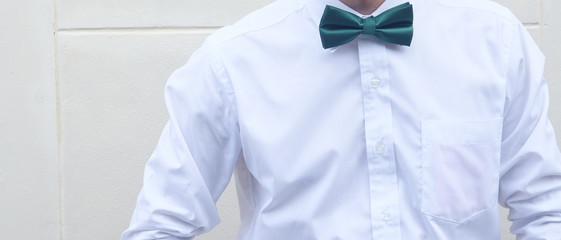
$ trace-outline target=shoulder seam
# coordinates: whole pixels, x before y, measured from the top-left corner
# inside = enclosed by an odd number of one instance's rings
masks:
[[[248,20],[247,18],[243,18],[238,22],[232,25],[223,28],[212,34],[205,40],[205,44],[208,43],[213,51],[217,51],[222,45],[234,39],[247,34],[263,30],[274,26],[282,22],[286,19],[295,14],[301,11],[304,7],[304,5],[301,5],[294,8],[293,11],[275,20],[268,24],[262,25],[264,26],[251,27],[247,29],[236,30],[236,29],[241,21]],[[217,37],[222,34],[226,36],[222,38]],[[231,33],[223,32],[221,31],[228,31],[231,30]],[[277,2],[272,3],[276,4]]]
[[[497,10],[494,10],[482,7],[477,7],[480,5],[464,4],[448,4],[447,5],[445,1],[438,0],[434,1],[439,5],[452,8],[462,8],[471,9],[477,11],[485,12],[490,13],[496,15],[496,16],[506,20],[513,24],[517,21],[517,19],[511,11],[507,8],[497,3],[489,1],[491,4],[495,5]]]

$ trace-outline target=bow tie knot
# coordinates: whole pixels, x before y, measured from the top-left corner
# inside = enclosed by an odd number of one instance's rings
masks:
[[[413,34],[413,12],[411,3],[404,3],[388,10],[373,18],[373,16],[363,19],[351,13],[329,5],[325,9],[320,24],[320,34],[323,47],[328,48],[334,47],[345,44],[351,41],[361,34],[366,34],[375,36],[382,40],[396,44],[410,46]]]
[[[362,33],[371,35],[375,34],[377,27],[377,23],[375,18],[373,17],[370,17],[363,19],[363,28]]]

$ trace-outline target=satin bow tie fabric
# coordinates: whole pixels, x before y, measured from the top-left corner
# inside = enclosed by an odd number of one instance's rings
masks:
[[[351,13],[329,5],[325,9],[320,24],[320,33],[322,44],[325,49],[343,45],[353,40],[361,34],[366,34],[375,36],[384,41],[396,44],[410,46],[413,34],[413,12],[412,5],[408,2],[390,9],[382,13],[375,17],[361,18]]]

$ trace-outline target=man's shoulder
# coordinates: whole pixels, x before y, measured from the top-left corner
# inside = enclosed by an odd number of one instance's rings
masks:
[[[265,29],[275,25],[282,21],[294,13],[300,10],[303,6],[302,1],[290,0],[277,0],[247,15],[232,25],[223,27],[219,29],[206,39],[206,43],[217,46],[232,39],[245,34]]]

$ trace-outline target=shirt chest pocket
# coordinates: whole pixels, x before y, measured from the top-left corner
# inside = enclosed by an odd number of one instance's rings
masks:
[[[438,218],[455,223],[460,223],[494,205],[497,200],[497,196],[499,176],[502,119],[483,121],[439,121],[431,120],[422,122],[422,174],[421,209],[423,213]]]

